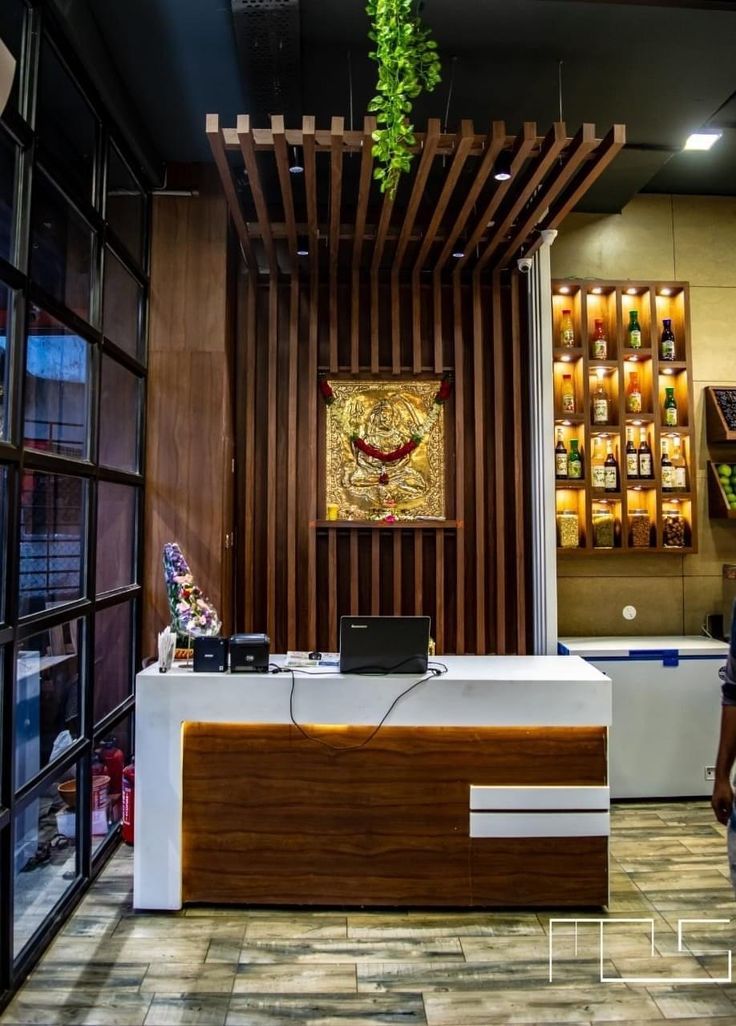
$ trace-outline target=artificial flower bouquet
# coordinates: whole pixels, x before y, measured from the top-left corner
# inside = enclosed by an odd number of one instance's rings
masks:
[[[194,582],[191,571],[177,543],[165,543],[163,550],[163,562],[165,583],[172,620],[172,628],[178,633],[180,646],[187,646],[189,637],[216,636],[220,634],[221,621],[213,605]]]

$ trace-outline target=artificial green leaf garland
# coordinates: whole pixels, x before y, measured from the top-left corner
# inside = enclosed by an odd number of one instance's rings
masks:
[[[373,134],[374,143],[373,154],[376,165],[373,176],[380,182],[381,191],[394,197],[401,173],[410,170],[412,155],[411,148],[415,141],[413,126],[409,120],[413,100],[424,90],[432,91],[441,79],[441,69],[436,43],[415,12],[415,0],[369,0],[366,10],[373,22],[369,37],[375,44],[375,49],[368,55],[378,63],[377,94],[367,108],[376,113],[377,129]]]

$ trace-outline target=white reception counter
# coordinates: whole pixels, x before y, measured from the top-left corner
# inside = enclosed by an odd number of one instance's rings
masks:
[[[538,782],[528,766],[519,777],[478,765],[463,785],[466,846],[472,838],[528,836],[530,811],[539,816],[535,837],[604,837],[608,832],[608,792],[605,774],[605,736],[611,721],[611,685],[608,677],[578,657],[445,657],[446,674],[421,685],[400,700],[375,739],[360,754],[360,760],[379,760],[385,743],[424,737],[468,736],[477,745],[482,732],[490,730],[481,749],[487,754],[494,730],[502,743],[513,746],[514,736],[526,745],[537,735],[549,751],[549,738],[570,745],[592,727],[603,735],[603,771],[570,769],[570,779],[554,778],[554,771],[540,762]],[[188,796],[183,793],[183,771],[187,748],[187,725],[217,724],[242,725],[244,738],[255,738],[262,727],[290,739],[291,772],[297,776],[299,752],[307,759],[333,756],[301,737],[290,721],[291,674],[199,674],[180,666],[162,675],[155,664],[137,676],[134,904],[137,909],[179,909],[182,904],[182,835],[189,811]],[[296,671],[293,715],[313,732],[326,729],[339,744],[340,731],[377,725],[394,699],[413,681],[410,675],[383,677],[345,676],[326,670],[320,676]],[[288,898],[280,894],[271,900],[324,901],[325,893]],[[248,795],[239,806],[246,810],[241,828],[248,827]],[[337,889],[334,903],[352,900]],[[227,849],[226,828],[222,826],[220,840]],[[232,900],[243,900],[235,887]],[[220,893],[212,900],[231,900]]]

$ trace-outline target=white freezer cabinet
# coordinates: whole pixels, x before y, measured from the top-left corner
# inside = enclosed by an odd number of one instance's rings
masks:
[[[612,679],[612,724],[609,734],[609,778],[612,798],[706,797],[710,795],[719,734],[721,700],[719,670],[725,663],[728,651],[727,643],[695,636],[665,636],[661,637],[612,637],[559,639],[558,650],[563,655],[580,655]]]

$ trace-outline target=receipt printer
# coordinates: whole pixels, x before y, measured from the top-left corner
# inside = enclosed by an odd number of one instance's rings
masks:
[[[230,668],[231,673],[248,672],[268,672],[270,649],[270,639],[266,634],[244,633],[231,636],[229,642]]]
[[[223,672],[227,671],[228,655],[228,642],[226,638],[218,637],[196,637],[193,641],[193,668],[195,672]]]

